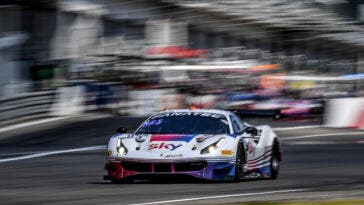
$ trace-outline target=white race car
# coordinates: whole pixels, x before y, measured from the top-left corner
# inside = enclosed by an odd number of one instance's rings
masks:
[[[126,128],[119,128],[114,136],[110,140],[108,146],[108,159],[105,166],[107,173],[104,179],[117,183],[142,178],[148,178],[161,175],[184,175],[211,180],[227,180],[238,181],[247,177],[276,179],[278,177],[281,158],[281,149],[279,139],[270,126],[264,125],[255,127],[242,122],[236,115],[228,111],[216,110],[204,110],[171,110],[158,113],[151,116],[132,134],[128,134]]]

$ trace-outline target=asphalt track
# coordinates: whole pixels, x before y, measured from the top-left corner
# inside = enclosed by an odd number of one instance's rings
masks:
[[[281,174],[278,180],[259,180],[243,181],[239,183],[210,183],[193,180],[178,180],[169,178],[155,181],[138,181],[133,184],[113,184],[102,180],[104,163],[106,156],[106,150],[99,147],[85,151],[78,148],[105,145],[116,127],[123,126],[134,128],[141,122],[142,118],[108,117],[83,120],[75,119],[65,120],[61,123],[34,125],[30,127],[16,129],[0,133],[0,204],[143,204],[163,204],[203,204],[222,203],[240,201],[297,200],[345,198],[364,198],[364,132],[348,130],[320,128],[305,122],[287,122],[263,120],[263,123],[269,123],[276,127],[290,127],[300,125],[308,125],[308,127],[297,129],[277,129],[283,143],[284,160],[281,166]],[[50,151],[76,149],[69,152],[49,154]],[[3,160],[26,156],[25,159],[5,161]],[[259,123],[261,119],[248,120],[255,124]],[[38,157],[31,157],[41,153],[49,153]]]

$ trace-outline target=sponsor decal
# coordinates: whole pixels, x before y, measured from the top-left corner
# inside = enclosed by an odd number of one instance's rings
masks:
[[[225,156],[229,156],[233,155],[233,151],[231,150],[221,150],[221,155]]]
[[[259,172],[252,172],[244,176],[247,178],[254,178],[252,179],[257,178],[258,178],[262,176]]]
[[[169,134],[155,134],[151,136],[150,141],[150,142],[159,141],[180,141],[189,142],[197,135],[187,135]]]
[[[148,150],[164,149],[168,150],[173,151],[179,147],[183,146],[181,145],[183,144],[178,144],[168,143],[163,142],[159,143],[153,143],[149,145],[149,149]]]
[[[164,157],[166,158],[172,158],[183,157],[183,155],[181,154],[169,154]]]
[[[150,120],[144,123],[143,127],[154,126],[160,125],[162,123],[163,119],[154,119]]]
[[[166,117],[181,116],[193,116],[210,117],[220,119],[226,119],[226,117],[224,115],[220,114],[199,112],[166,112],[168,113],[163,113],[152,116],[151,119],[162,118]]]

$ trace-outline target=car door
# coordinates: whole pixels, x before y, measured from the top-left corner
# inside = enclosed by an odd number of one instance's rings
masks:
[[[236,115],[232,114],[230,117],[234,133],[242,136],[242,141],[243,139],[244,146],[246,153],[246,160],[248,161],[256,158],[256,151],[257,143],[256,136],[254,136],[251,134],[249,134],[244,131],[247,126],[251,126],[250,125],[242,123],[242,121]]]

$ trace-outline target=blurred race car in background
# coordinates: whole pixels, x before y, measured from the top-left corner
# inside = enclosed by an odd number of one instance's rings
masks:
[[[285,117],[317,117],[323,115],[323,103],[321,100],[311,99],[300,100],[284,98],[271,98],[268,96],[263,96],[255,94],[235,94],[227,97],[226,102],[219,107],[225,110],[229,110],[240,116],[271,116],[275,119],[279,119]]]
[[[270,178],[274,179],[278,178],[280,163],[282,154],[279,139],[270,126],[265,125],[259,126],[253,126],[243,122],[234,114],[228,111],[198,109],[200,110],[173,110],[161,112],[151,116],[132,134],[127,134],[126,128],[119,128],[115,135],[111,137],[108,146],[108,158],[106,165],[107,175],[103,178],[116,183],[130,181],[137,179],[149,179],[156,176],[190,176],[210,180],[224,180],[239,181],[244,178]]]
[[[323,102],[318,100],[296,100],[294,101],[287,101],[285,107],[284,107],[280,109],[280,117],[312,117],[321,116],[323,113]]]

